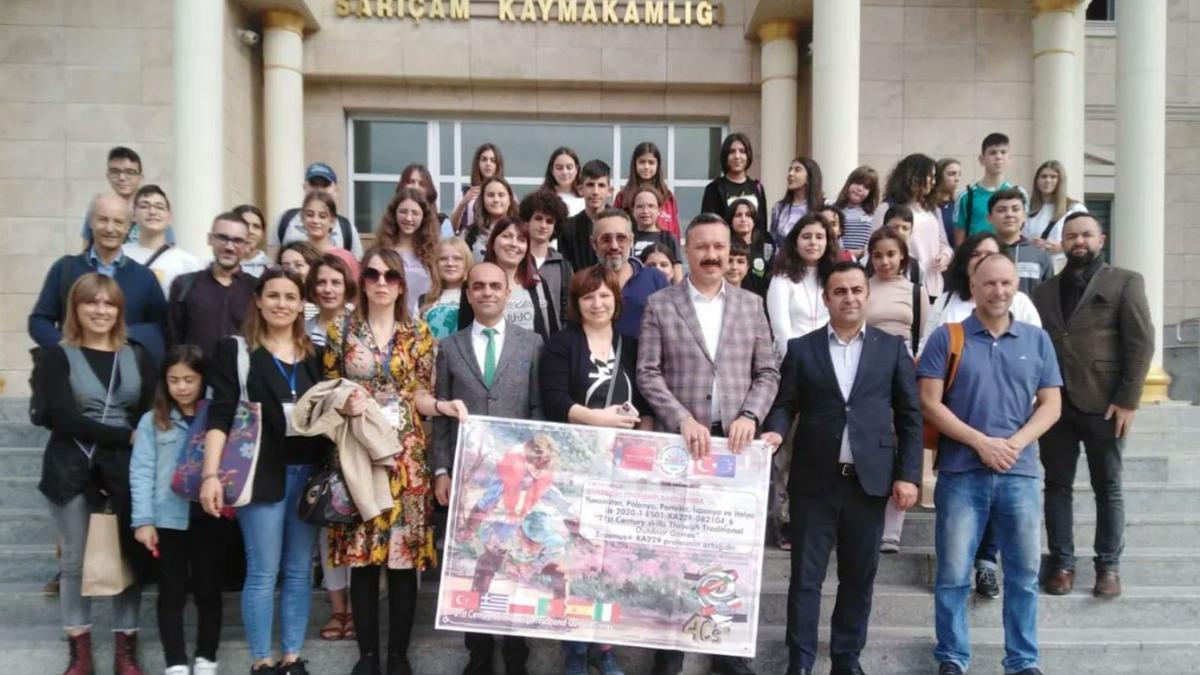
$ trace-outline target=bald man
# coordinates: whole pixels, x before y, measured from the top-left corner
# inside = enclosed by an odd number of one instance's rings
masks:
[[[529,420],[543,419],[538,369],[543,341],[536,333],[506,322],[504,314],[510,291],[507,274],[494,263],[481,263],[472,267],[466,281],[466,299],[474,313],[473,323],[440,342],[436,363],[436,397],[441,400],[462,400],[470,414]],[[440,504],[447,506],[450,494],[449,472],[453,470],[458,421],[449,417],[435,417],[430,470],[435,476],[435,496]],[[469,651],[469,660],[463,675],[492,674],[493,637],[489,634],[464,633],[464,641]],[[505,636],[501,648],[507,674],[524,674],[528,648],[523,637]]]
[[[28,333],[39,347],[49,347],[60,343],[67,304],[67,295],[72,285],[82,275],[93,272],[112,277],[123,291],[125,298],[125,320],[130,341],[142,345],[157,364],[164,356],[164,334],[166,315],[166,302],[160,285],[152,271],[123,254],[122,248],[131,225],[131,220],[128,202],[118,194],[104,193],[93,198],[88,211],[88,227],[92,235],[92,243],[83,254],[63,256],[52,265],[47,274],[37,301],[28,319]]]
[[[1002,254],[989,254],[979,262],[969,284],[977,307],[961,324],[944,324],[931,335],[916,370],[924,418],[940,430],[938,487],[935,494],[936,540],[935,623],[938,641],[933,653],[939,664],[939,675],[962,675],[971,663],[967,608],[973,559],[985,528],[989,525],[1003,561],[1004,583],[1005,673],[1038,675],[1037,613],[1042,503],[1037,441],[1059,418],[1062,380],[1051,339],[1043,329],[1012,319],[1011,306],[1019,285],[1016,265]],[[961,349],[952,349],[951,331],[961,331]],[[947,371],[952,351],[959,353],[953,376]]]

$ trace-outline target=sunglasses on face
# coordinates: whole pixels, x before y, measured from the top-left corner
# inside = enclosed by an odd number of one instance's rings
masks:
[[[377,284],[381,278],[389,285],[400,285],[403,281],[401,273],[398,271],[390,269],[384,272],[374,268],[365,268],[362,273],[362,279],[367,284]]]

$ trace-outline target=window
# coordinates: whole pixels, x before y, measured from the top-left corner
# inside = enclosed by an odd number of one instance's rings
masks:
[[[495,143],[503,153],[506,177],[519,198],[541,186],[550,152],[562,145],[574,149],[583,163],[597,157],[610,164],[615,191],[625,184],[632,150],[640,141],[653,141],[663,154],[663,171],[679,205],[681,223],[698,214],[704,186],[720,174],[719,147],[727,129],[721,125],[685,125],[642,123],[559,122],[488,120],[433,120],[425,121],[372,117],[354,117],[349,122],[350,211],[360,232],[373,232],[396,187],[402,169],[412,162],[426,165],[437,183],[439,210],[448,214],[470,182],[471,164],[476,147],[485,142]]]
[[[1105,235],[1105,244],[1099,256],[1106,262],[1111,262],[1111,253],[1114,242],[1111,222],[1113,199],[1112,195],[1085,195],[1084,203],[1089,213],[1095,217]]]
[[[1088,6],[1086,12],[1086,20],[1091,21],[1116,21],[1115,12],[1116,0],[1093,0]]]

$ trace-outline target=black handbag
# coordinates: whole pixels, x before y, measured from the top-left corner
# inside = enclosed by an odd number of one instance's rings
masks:
[[[351,525],[361,522],[361,518],[351,498],[340,469],[330,466],[317,471],[310,477],[300,498],[298,506],[298,515],[304,522],[322,527],[336,525]]]

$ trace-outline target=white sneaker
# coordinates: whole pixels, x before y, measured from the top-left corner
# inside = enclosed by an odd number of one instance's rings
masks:
[[[178,665],[166,668],[163,675],[189,675],[190,671],[187,665]],[[215,670],[210,672],[215,673]]]
[[[208,660],[201,657],[197,657],[192,671],[194,675],[217,675],[218,671],[218,666],[217,662],[208,661]]]

